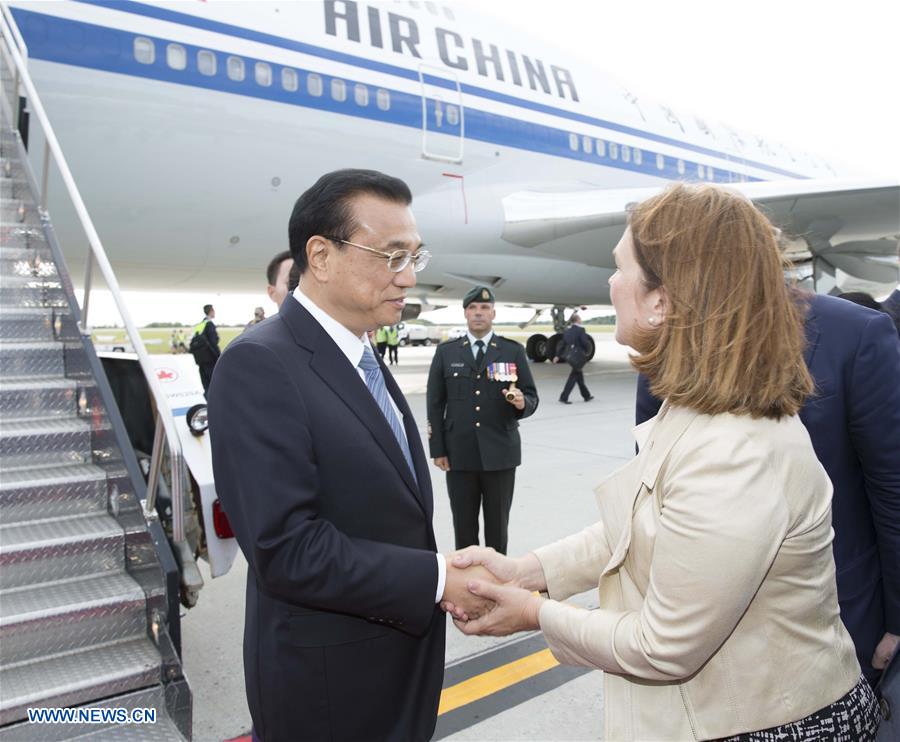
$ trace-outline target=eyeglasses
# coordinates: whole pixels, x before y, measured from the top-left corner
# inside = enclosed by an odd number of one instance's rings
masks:
[[[398,273],[402,271],[412,262],[414,272],[419,272],[425,268],[431,257],[431,253],[427,250],[421,249],[414,253],[409,250],[401,249],[389,253],[333,236],[322,235],[328,240],[338,244],[346,244],[375,254],[387,260],[387,267],[392,272]]]

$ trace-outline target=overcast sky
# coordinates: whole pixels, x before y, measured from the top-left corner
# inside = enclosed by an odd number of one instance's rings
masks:
[[[806,150],[859,173],[900,177],[900,55],[898,51],[900,3],[883,0],[757,0],[742,2],[738,0],[621,0],[613,3],[596,0],[481,0],[477,5],[504,19],[513,29],[553,39],[641,93],[690,112],[720,120]],[[215,297],[220,321],[237,323],[249,319],[256,304],[275,310],[263,294],[256,296]],[[129,303],[138,324],[170,318],[161,314],[159,296],[128,293]],[[192,322],[208,297],[177,295],[165,298],[168,310]],[[446,310],[426,316],[439,323],[460,319],[461,312]],[[114,321],[98,296],[96,320]],[[498,318],[520,320],[524,311],[500,310]]]

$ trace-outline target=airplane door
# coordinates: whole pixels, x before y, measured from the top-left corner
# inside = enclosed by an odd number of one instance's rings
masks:
[[[464,126],[464,113],[460,83],[455,74],[448,70],[424,64],[419,64],[419,77],[422,88],[422,158],[427,159],[459,164],[463,162]]]

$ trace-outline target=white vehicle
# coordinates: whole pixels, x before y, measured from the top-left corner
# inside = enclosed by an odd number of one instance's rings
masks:
[[[401,323],[398,333],[401,346],[428,346],[440,343],[442,339],[442,335],[440,329],[436,327],[419,324]]]

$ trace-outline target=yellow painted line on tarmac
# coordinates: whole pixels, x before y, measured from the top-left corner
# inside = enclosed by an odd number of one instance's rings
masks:
[[[479,700],[555,667],[560,665],[548,648],[475,676],[443,690],[440,701],[438,716]]]

